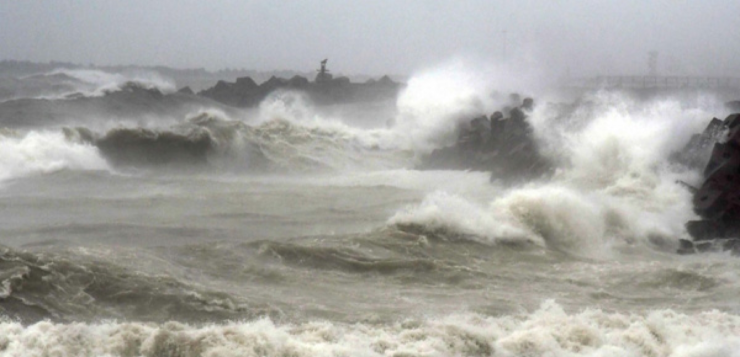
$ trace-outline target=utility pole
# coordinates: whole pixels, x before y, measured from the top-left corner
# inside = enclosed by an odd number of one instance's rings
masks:
[[[503,36],[503,56],[505,62],[507,59],[507,30],[503,30],[502,32]]]

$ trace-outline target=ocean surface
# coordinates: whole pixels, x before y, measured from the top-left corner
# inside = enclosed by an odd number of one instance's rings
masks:
[[[693,218],[690,192],[676,181],[699,184],[700,168],[682,166],[669,158],[714,118],[729,115],[720,96],[701,92],[639,98],[615,91],[593,91],[567,101],[550,93],[535,97],[537,106],[529,118],[541,151],[557,167],[552,175],[531,181],[498,180],[487,172],[415,170],[422,155],[455,142],[458,122],[505,106],[508,95],[496,95],[453,75],[432,73],[413,77],[395,102],[316,107],[299,93],[277,92],[256,109],[228,111],[199,101],[183,115],[182,105],[144,115],[135,96],[115,102],[116,112],[76,104],[82,100],[46,92],[42,98],[7,99],[0,108],[0,356],[710,356],[740,356],[740,260],[723,252],[678,256],[678,239],[687,237],[683,223]],[[124,80],[118,75],[60,71],[85,85],[84,100],[103,102]],[[90,142],[84,135],[105,137],[114,131],[133,140]],[[204,138],[211,144],[207,149],[192,143]]]

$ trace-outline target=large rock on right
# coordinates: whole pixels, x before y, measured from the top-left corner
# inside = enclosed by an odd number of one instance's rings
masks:
[[[694,210],[701,218],[687,222],[686,228],[692,240],[682,240],[679,252],[683,254],[716,250],[728,250],[735,254],[740,254],[740,113],[729,115],[724,121],[714,119],[705,132],[721,132],[719,139],[715,142],[703,172],[704,180],[701,186],[694,190],[693,202]],[[698,144],[706,144],[706,140],[697,139]]]

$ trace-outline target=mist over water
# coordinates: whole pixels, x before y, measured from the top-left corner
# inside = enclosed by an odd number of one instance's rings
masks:
[[[510,67],[454,62],[415,73],[394,103],[323,108],[298,91],[275,91],[254,110],[228,110],[202,101],[185,107],[174,101],[144,116],[126,112],[143,104],[140,97],[123,97],[120,116],[101,110],[60,121],[54,116],[2,123],[0,148],[0,357],[40,354],[110,356],[206,355],[531,356],[732,356],[740,347],[737,259],[723,253],[681,257],[675,253],[680,238],[686,238],[684,223],[693,218],[690,192],[676,181],[699,184],[700,172],[668,159],[712,119],[729,114],[720,95],[704,92],[668,94],[644,98],[625,91],[594,90],[574,98],[547,87],[547,78]],[[541,152],[554,164],[553,174],[531,180],[504,180],[487,172],[417,170],[422,156],[457,141],[459,125],[508,105],[511,91],[536,98],[536,107],[528,119]],[[83,71],[62,73],[96,87],[83,95],[106,101],[105,90],[126,91],[122,84],[133,80],[167,92],[175,86],[156,75],[129,76]]]

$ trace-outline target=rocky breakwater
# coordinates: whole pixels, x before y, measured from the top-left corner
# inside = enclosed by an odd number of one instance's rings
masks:
[[[444,169],[486,171],[492,171],[491,180],[515,181],[521,179],[530,179],[542,176],[550,171],[550,164],[539,154],[537,145],[532,134],[532,128],[528,121],[528,116],[534,107],[534,101],[530,98],[526,98],[520,105],[494,112],[490,117],[483,115],[461,125],[458,129],[458,139],[455,145],[435,150],[421,161],[420,169]]]
[[[388,76],[384,76],[378,80],[369,80],[363,83],[353,83],[346,77],[329,78],[317,76],[317,79],[313,82],[302,76],[295,76],[289,79],[274,77],[258,85],[252,78],[248,77],[237,78],[235,82],[220,81],[214,86],[198,93],[198,95],[209,98],[221,103],[237,107],[255,107],[271,93],[278,90],[293,90],[305,93],[315,104],[324,105],[391,100],[396,98],[402,85],[393,81]]]

